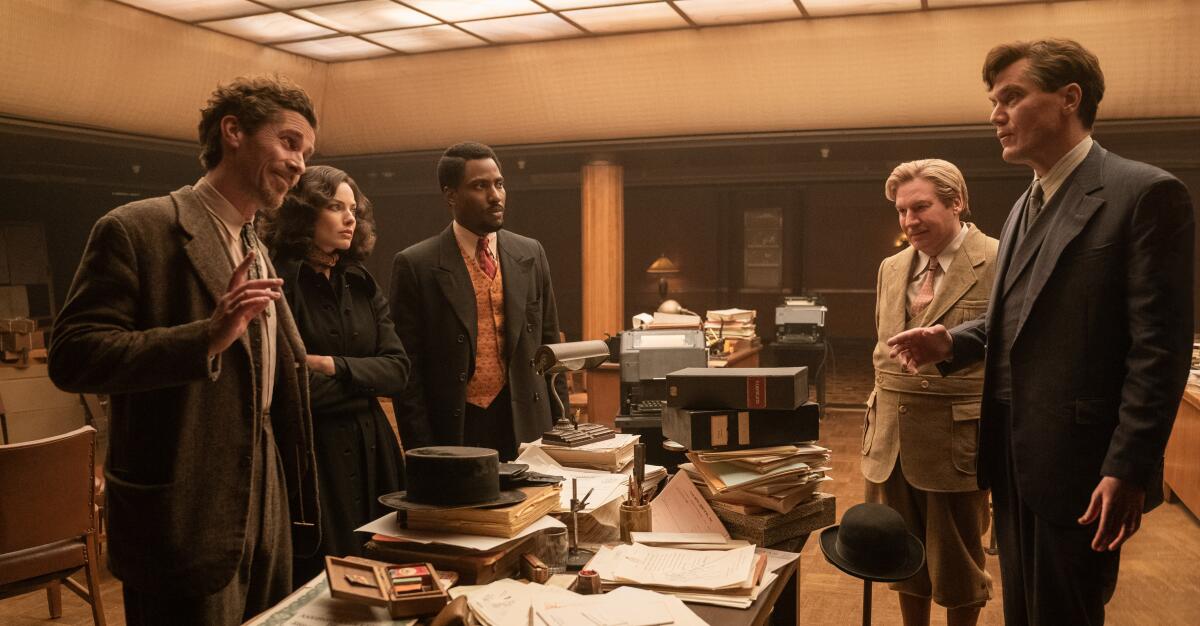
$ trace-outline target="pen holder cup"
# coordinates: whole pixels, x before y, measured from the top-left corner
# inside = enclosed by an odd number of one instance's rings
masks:
[[[621,541],[627,544],[632,543],[630,532],[647,532],[652,531],[652,518],[650,505],[634,506],[626,503],[620,505],[620,535]]]

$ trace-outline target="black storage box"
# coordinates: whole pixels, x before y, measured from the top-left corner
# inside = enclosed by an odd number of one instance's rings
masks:
[[[808,400],[807,367],[782,367],[778,368],[687,368],[667,374],[667,405],[678,408],[715,409],[795,409]]]
[[[819,439],[819,404],[808,402],[793,410],[756,409],[752,410],[722,409],[690,409],[667,406],[663,411],[662,430],[664,437],[681,445],[690,450],[734,450],[775,446]]]

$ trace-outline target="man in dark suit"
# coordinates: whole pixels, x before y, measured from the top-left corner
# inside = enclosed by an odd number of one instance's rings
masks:
[[[1121,545],[1139,530],[1142,513],[1161,500],[1163,455],[1188,372],[1192,341],[1193,211],[1187,189],[1168,172],[1109,153],[1089,136],[1105,86],[1097,57],[1072,40],[1046,40],[997,46],[988,54],[983,73],[994,107],[991,115],[1006,161],[1030,165],[1035,180],[1013,207],[1001,234],[997,277],[987,315],[949,330],[939,326],[906,331],[890,339],[893,356],[910,368],[934,361],[944,373],[984,359],[985,369],[978,474],[981,487],[992,487],[1001,562],[1005,617],[1007,624],[1098,624],[1104,622],[1104,606],[1115,590]]]
[[[265,251],[253,235],[252,219],[259,208],[278,207],[288,189],[296,183],[314,149],[316,117],[306,92],[286,79],[238,79],[213,93],[199,125],[205,175],[193,186],[114,209],[95,224],[64,307],[55,322],[49,356],[50,377],[68,391],[112,394],[111,438],[106,467],[110,570],[124,583],[126,621],[130,624],[239,624],[283,599],[290,592],[292,553],[312,553],[319,539],[317,501],[304,347]]]
[[[409,383],[404,393],[393,399],[403,444],[409,449],[430,445],[467,445],[498,449],[502,461],[515,458],[519,443],[535,440],[550,428],[559,411],[549,396],[547,379],[533,369],[533,354],[540,345],[559,342],[557,311],[546,254],[538,241],[503,230],[506,193],[498,159],[488,146],[467,141],[448,148],[438,162],[439,184],[453,220],[445,230],[396,254],[393,264],[391,298],[398,333],[413,363]],[[556,391],[565,400],[565,383]]]

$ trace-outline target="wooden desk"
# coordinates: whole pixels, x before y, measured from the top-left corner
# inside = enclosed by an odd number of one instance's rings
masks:
[[[586,371],[586,384],[588,392],[587,421],[603,424],[609,427],[615,427],[615,417],[620,411],[620,363],[605,362],[598,368]],[[760,345],[735,352],[727,359],[709,359],[709,367],[758,367],[761,349]]]
[[[1200,515],[1200,390],[1188,386],[1185,391],[1179,407],[1174,427],[1165,452],[1164,483],[1164,495],[1168,502],[1176,495],[1193,514]]]

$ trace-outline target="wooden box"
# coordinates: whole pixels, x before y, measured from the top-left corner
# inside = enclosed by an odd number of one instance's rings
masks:
[[[393,619],[436,614],[449,602],[449,593],[433,565],[428,563],[411,563],[400,565],[386,563],[355,557],[342,558],[326,556],[326,569],[331,597],[362,604],[385,607]],[[413,568],[425,568],[428,582],[422,589],[400,593],[394,592],[392,583],[389,577],[389,570],[402,567]],[[372,587],[350,581],[351,577],[372,583]]]

